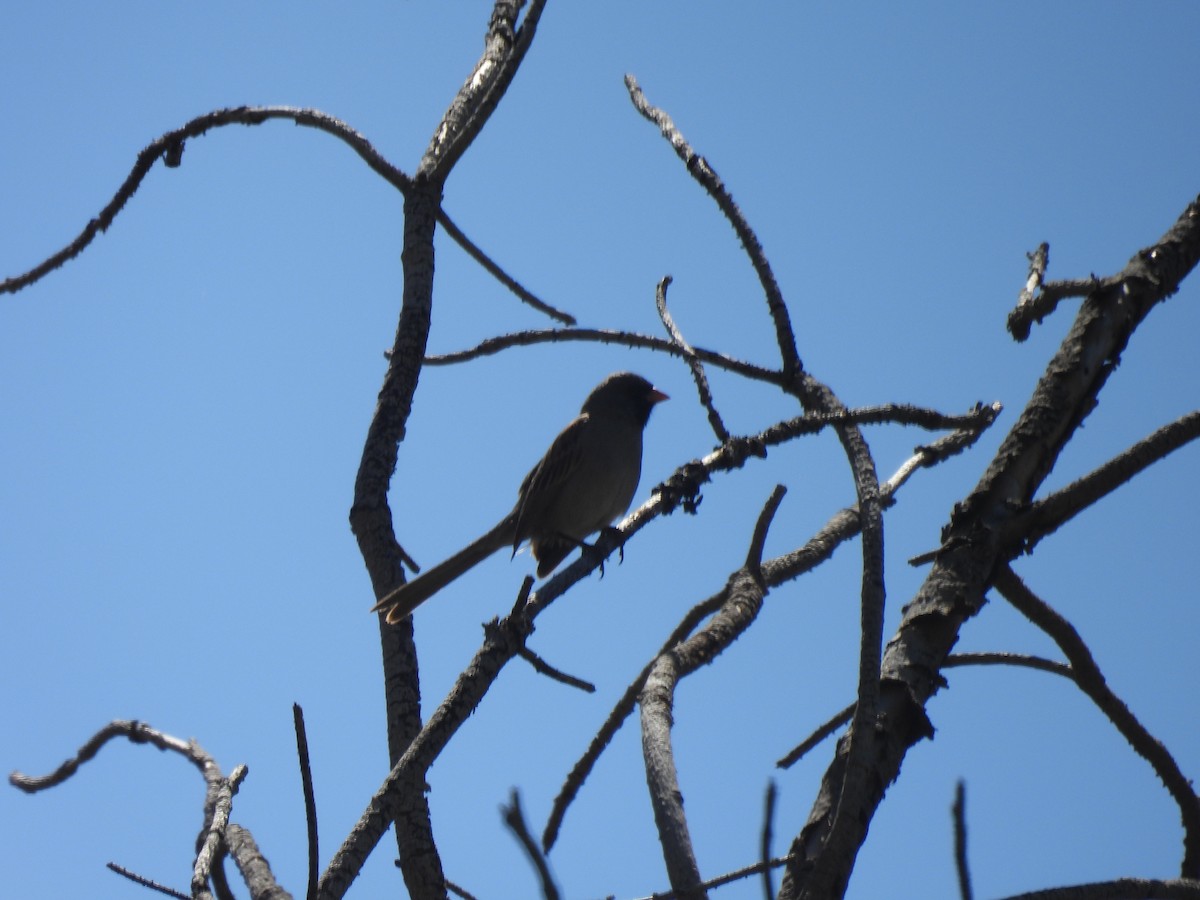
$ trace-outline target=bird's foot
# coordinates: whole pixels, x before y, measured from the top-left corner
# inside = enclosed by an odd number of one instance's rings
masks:
[[[604,577],[605,571],[604,564],[610,553],[603,553],[596,544],[581,543],[582,553],[590,555],[596,562],[600,575],[600,579]],[[607,526],[600,530],[600,538],[608,538],[620,541],[616,547],[619,558],[619,563],[623,563],[624,557],[622,534],[618,528]]]

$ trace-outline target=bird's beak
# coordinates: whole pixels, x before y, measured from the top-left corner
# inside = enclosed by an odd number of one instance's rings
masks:
[[[648,397],[651,404],[656,404],[669,399],[669,396],[656,388],[651,388]]]

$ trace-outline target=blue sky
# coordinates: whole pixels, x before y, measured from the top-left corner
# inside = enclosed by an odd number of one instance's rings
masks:
[[[1034,246],[1050,241],[1052,278],[1111,273],[1166,230],[1197,192],[1200,86],[1193,72],[1200,6],[1183,3],[836,4],[655,4],[550,4],[522,73],[446,187],[445,208],[507,271],[587,325],[659,334],[653,287],[670,273],[673,317],[692,343],[771,365],[772,331],[755,279],[729,228],[650,125],[631,109],[621,78],[630,72],[723,177],[760,237],[788,300],[802,359],[850,405],[902,401],[961,412],[977,401],[1005,403],[1005,414],[975,450],[913,480],[887,518],[888,634],[923,576],[904,561],[934,546],[952,505],[973,487],[1071,321],[1070,302],[1018,346],[1003,331]],[[5,631],[0,762],[7,771],[47,772],[112,717],[135,718],[202,743],[224,767],[250,766],[233,818],[252,830],[286,886],[303,890],[304,829],[291,732],[291,703],[306,708],[326,862],[386,772],[378,650],[368,582],[347,523],[354,473],[397,321],[402,199],[330,136],[281,123],[220,130],[188,144],[180,169],[155,168],[114,226],[76,261],[0,304],[0,581]],[[0,34],[0,274],[20,273],[66,243],[109,200],[145,144],[196,115],[231,104],[315,106],[348,122],[408,172],[480,51],[489,4],[404,2],[339,9],[319,4],[23,4],[10,10]],[[430,773],[431,801],[447,876],[484,898],[530,897],[535,883],[496,810],[518,786],[534,828],[611,704],[686,609],[718,588],[741,560],[758,509],[776,482],[790,488],[767,543],[769,556],[794,548],[854,496],[849,473],[831,434],[795,444],[708,486],[698,518],[672,517],[646,528],[604,580],[584,583],[539,621],[535,649],[600,688],[586,697],[512,665]],[[929,709],[938,736],[913,750],[873,824],[848,896],[955,897],[949,811],[955,781],[965,778],[976,891],[981,897],[1124,875],[1172,877],[1182,851],[1177,812],[1152,774],[1072,686],[1047,674],[957,669]],[[674,743],[701,869],[709,877],[754,861],[765,781],[778,779],[777,852],[804,821],[832,745],[782,774],[772,764],[852,696],[856,656],[858,543],[812,575],[771,593],[757,628],[679,690]],[[509,509],[521,477],[603,374],[636,368],[673,396],[650,421],[641,493],[713,444],[684,367],[662,356],[597,345],[553,344],[424,373],[391,497],[401,543],[426,566],[470,540]],[[1197,450],[1189,446],[1089,512],[1016,565],[1029,584],[1077,625],[1116,690],[1194,778],[1200,768],[1196,590],[1191,571]],[[14,896],[130,897],[138,890],[102,869],[109,859],[183,889],[200,820],[201,781],[182,761],[140,747],[113,745],[68,784],[35,798],[0,790],[1,860]],[[1139,328],[1108,388],[1046,485],[1061,486],[1197,404],[1195,278]],[[571,810],[551,864],[569,896],[642,896],[666,888],[634,729],[623,730]],[[493,559],[417,614],[425,710],[435,706],[480,641],[479,623],[508,608],[529,558]],[[498,333],[549,325],[440,239],[431,353],[460,349]],[[959,648],[1058,654],[997,599],[966,627]],[[714,392],[732,431],[750,433],[795,410],[765,389],[713,374]],[[926,434],[878,427],[867,433],[885,478]],[[367,865],[358,897],[397,890],[388,842]],[[760,897],[760,884],[746,881],[718,896]]]

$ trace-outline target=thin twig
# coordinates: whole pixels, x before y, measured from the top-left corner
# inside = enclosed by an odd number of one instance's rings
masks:
[[[1033,307],[1036,295],[1043,282],[1048,264],[1049,245],[1044,241],[1034,252],[1026,254],[1030,264],[1029,276],[1019,295],[1017,307],[1009,314],[1007,328],[1019,342],[1028,338],[1031,320],[1041,321],[1041,317]]]
[[[515,789],[511,792],[509,805],[500,807],[504,822],[515,835],[537,872],[545,900],[559,900],[560,894],[549,868],[548,862],[530,833],[526,824],[520,804],[519,794]]]
[[[774,325],[782,363],[781,368],[788,380],[803,370],[797,349],[789,313],[778,284],[758,238],[724,184],[705,158],[693,150],[666,112],[650,104],[633,75],[626,74],[625,83],[635,108],[643,117],[657,125],[693,177],[709,194],[732,225],[760,281]]]
[[[466,890],[448,879],[444,882],[446,887],[449,891],[466,900],[477,900],[477,898]]]
[[[942,669],[975,665],[1006,665],[1029,668],[1052,673],[1074,681],[1074,676],[1069,666],[1043,658],[1022,654],[990,652],[952,654],[943,664]],[[850,720],[855,706],[851,703],[817,728],[804,740],[776,763],[778,768],[789,768]]]
[[[191,900],[190,895],[166,886],[153,880],[137,874],[113,862],[109,862],[105,865],[109,870],[138,884],[155,891],[180,900]]]
[[[1000,665],[1032,669],[1058,675],[1072,681],[1076,678],[1070,666],[1059,662],[1031,655],[1005,652],[965,652],[950,655],[942,665],[942,669],[958,667]]]
[[[140,186],[156,162],[161,158],[169,168],[178,167],[186,141],[203,135],[210,130],[230,125],[257,125],[272,120],[291,120],[297,125],[316,129],[344,141],[377,174],[404,195],[411,189],[412,179],[381,155],[363,135],[348,124],[319,110],[284,106],[243,106],[215,110],[192,119],[179,128],[167,132],[149,144],[139,153],[129,174],[109,202],[69,244],[26,272],[0,282],[0,293],[14,293],[34,283],[77,256],[109,227]],[[550,305],[523,287],[468,238],[446,212],[439,207],[436,220],[462,249],[522,301],[568,326],[576,323],[573,316]]]
[[[685,892],[690,892],[720,887],[738,880],[757,874],[767,868],[774,869],[786,865],[792,858],[788,855],[753,864],[690,886],[683,892],[670,890],[651,894],[637,900],[675,900],[683,897]]]
[[[771,858],[771,847],[773,840],[773,828],[777,795],[777,786],[774,779],[769,779],[764,801],[763,823],[760,840],[760,864],[762,868],[764,895],[764,900],[775,900],[775,896],[772,872],[769,862]]]
[[[956,785],[955,798],[952,808],[952,814],[954,829],[954,846],[955,860],[961,900],[973,900],[973,893],[968,865],[967,852],[967,830],[965,808],[965,783],[961,778]]]
[[[1127,482],[1150,466],[1200,436],[1200,411],[1194,411],[1164,426],[1088,474],[1032,505],[1020,519],[1019,527],[1025,537],[1025,552],[1030,552],[1039,541],[1059,528],[1077,514]]]
[[[307,896],[308,900],[315,900],[319,874],[318,827],[310,758],[303,712],[300,704],[294,703],[293,708],[294,725],[306,818],[307,832],[308,867]]]
[[[673,319],[666,304],[666,292],[672,280],[668,274],[659,282],[656,292],[656,307],[661,320],[673,344],[679,347],[690,370],[698,391],[700,401],[707,413],[710,424],[719,443],[724,443],[731,437],[715,407],[704,369],[695,351],[683,336]]]
[[[537,654],[526,647],[518,649],[518,655],[527,661],[537,672],[563,684],[579,689],[587,693],[594,693],[596,689],[595,685],[585,680],[568,674],[557,669],[546,662]]]
[[[529,330],[486,339],[474,347],[445,354],[428,355],[423,364],[431,366],[453,365],[495,354],[512,348],[564,341],[577,341],[616,344],[668,353],[683,358],[683,350],[673,342],[655,336],[617,330],[589,328],[566,328],[543,330]],[[783,379],[779,372],[702,348],[694,347],[693,351],[703,362],[735,373],[750,379],[780,386]]]
[[[802,742],[782,758],[775,763],[778,768],[789,768],[828,737],[851,720],[854,710],[854,704],[850,704],[841,710],[816,729]]]

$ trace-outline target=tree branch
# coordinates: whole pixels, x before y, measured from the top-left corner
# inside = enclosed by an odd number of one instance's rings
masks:
[[[1025,514],[1026,521],[1021,525],[1025,535],[1025,552],[1030,552],[1045,537],[1052,533],[1076,515],[1127,482],[1150,466],[1200,436],[1200,411],[1190,413],[1163,427],[1096,469],[1062,489],[1031,505]]]
[[[782,363],[781,368],[788,380],[804,369],[798,353],[788,310],[773,272],[757,237],[718,175],[703,156],[698,155],[686,141],[667,113],[649,103],[633,75],[626,74],[625,83],[631,99],[638,112],[649,121],[657,125],[693,177],[709,194],[732,225],[758,277],[766,297],[769,312],[774,323]]]
[[[700,401],[707,413],[710,424],[719,443],[723,443],[730,439],[730,435],[714,405],[712,396],[703,367],[695,351],[686,340],[676,325],[666,305],[666,291],[672,280],[670,276],[666,276],[659,282],[656,292],[656,307],[661,320],[673,344],[678,347],[688,365],[697,388]]]
[[[547,861],[529,831],[522,811],[518,792],[514,789],[511,793],[509,805],[500,807],[504,822],[514,834],[538,874],[543,896],[546,900],[559,900],[560,893],[551,873]]]
[[[857,822],[870,822],[887,786],[894,780],[909,748],[931,732],[924,705],[940,686],[939,668],[957,639],[961,625],[978,611],[997,565],[1018,553],[1022,535],[1004,530],[1035,493],[1067,441],[1091,408],[1133,330],[1155,304],[1172,294],[1200,257],[1200,205],[1192,203],[1157,245],[1136,255],[1110,288],[1097,290],[1082,305],[1071,330],[975,491],[958,505],[943,535],[943,547],[917,596],[906,607],[898,632],[889,642],[880,675],[881,732],[868,791],[850,811]],[[805,826],[795,840],[780,892],[781,900],[799,896],[813,861],[825,842],[828,810],[840,792],[847,749],[841,744],[822,781],[821,793]],[[854,860],[851,853],[837,863],[846,877]],[[845,883],[842,879],[833,894],[840,894]]]
[[[1179,807],[1184,833],[1184,855],[1181,867],[1181,877],[1200,878],[1200,799],[1165,746],[1152,736],[1123,702],[1108,686],[1088,647],[1071,624],[1032,592],[1008,565],[1003,565],[996,575],[995,586],[1010,604],[1053,639],[1070,662],[1076,684],[1109,719],[1134,750],[1150,764]]]
[[[308,873],[306,895],[309,900],[315,900],[319,873],[319,852],[317,818],[311,767],[303,710],[299,704],[293,703],[293,717],[307,828]]]
[[[954,828],[954,853],[961,900],[973,900],[973,894],[967,856],[967,830],[965,810],[965,782],[960,779],[956,784],[955,798],[952,808],[952,817]]]

